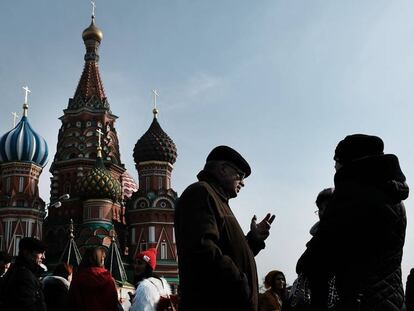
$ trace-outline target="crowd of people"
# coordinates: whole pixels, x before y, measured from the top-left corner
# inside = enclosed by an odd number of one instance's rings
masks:
[[[260,222],[254,214],[246,236],[229,206],[229,200],[236,197],[244,185],[244,180],[252,173],[249,164],[237,151],[227,146],[218,146],[209,153],[203,170],[197,175],[198,181],[187,187],[177,202],[174,219],[180,281],[178,299],[174,299],[168,281],[155,273],[157,251],[154,247],[137,254],[134,259],[135,293],[130,295],[130,311],[158,311],[162,310],[199,311],[312,311],[414,311],[414,268],[409,274],[404,292],[401,265],[407,221],[403,201],[408,197],[409,189],[395,154],[384,154],[384,143],[380,137],[354,133],[346,137],[338,143],[334,155],[335,167],[334,186],[322,190],[316,197],[319,220],[310,230],[311,238],[296,265],[297,279],[288,287],[284,272],[274,269],[264,277],[264,291],[259,294],[259,282],[254,258],[264,247],[275,217],[269,212]],[[57,265],[51,276],[42,277],[42,263],[45,257],[46,247],[39,239],[27,237],[20,240],[18,256],[14,260],[4,253],[0,253],[0,310],[28,310],[32,311],[59,310],[100,310],[117,311],[124,310],[118,295],[114,279],[104,267],[106,248],[102,246],[88,247],[75,274],[72,265],[64,263]]]

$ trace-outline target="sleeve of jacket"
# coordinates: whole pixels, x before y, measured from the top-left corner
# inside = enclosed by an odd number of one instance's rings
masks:
[[[265,247],[265,243],[264,240],[256,238],[251,232],[250,230],[249,232],[246,236],[246,238],[251,249],[255,257],[262,249],[266,248]]]
[[[200,274],[210,277],[214,277],[218,282],[224,282],[227,284],[233,284],[234,288],[239,288],[241,292],[246,291],[247,281],[245,275],[241,272],[230,257],[222,253],[220,246],[220,229],[222,225],[221,221],[217,213],[217,208],[213,199],[206,188],[199,184],[185,191],[181,197],[177,205],[176,214],[176,233],[180,259],[184,265],[188,264],[193,267],[197,267]]]

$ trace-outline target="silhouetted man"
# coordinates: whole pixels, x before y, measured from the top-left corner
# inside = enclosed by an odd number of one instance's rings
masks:
[[[180,282],[180,305],[179,310],[184,311],[219,311],[223,310],[256,311],[258,306],[258,283],[256,267],[254,256],[266,246],[264,240],[268,237],[270,227],[275,217],[268,214],[260,223],[256,224],[256,215],[252,219],[250,232],[245,236],[238,222],[228,204],[228,200],[237,196],[244,184],[244,179],[250,175],[251,171],[249,164],[238,152],[228,146],[218,146],[211,151],[207,158],[204,169],[197,176],[199,181],[189,186],[184,192],[178,201],[175,212],[175,230],[178,255]]]
[[[39,278],[43,270],[40,265],[45,257],[46,246],[39,240],[35,238],[22,238],[19,244],[19,253],[14,263],[5,275],[1,294],[1,298],[4,304],[1,309],[3,311],[45,311],[46,307],[41,284]]]

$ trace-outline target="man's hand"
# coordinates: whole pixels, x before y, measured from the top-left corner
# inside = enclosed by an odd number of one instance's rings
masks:
[[[264,241],[269,235],[270,233],[269,231],[271,227],[271,225],[275,218],[275,215],[271,215],[269,212],[263,219],[260,223],[255,222],[257,221],[256,215],[254,215],[251,221],[250,229],[255,238],[259,239]]]

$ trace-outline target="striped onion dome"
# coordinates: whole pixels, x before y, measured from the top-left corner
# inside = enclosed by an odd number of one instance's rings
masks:
[[[0,139],[0,162],[33,162],[42,167],[46,165],[48,154],[48,147],[45,139],[35,132],[28,121],[27,112],[25,112],[19,123],[10,131],[3,135]]]
[[[99,150],[94,168],[84,175],[79,181],[79,195],[85,199],[110,199],[115,202],[120,202],[122,194],[121,191],[121,183],[116,179],[112,175],[110,171],[106,169]]]
[[[122,195],[123,199],[125,200],[129,199],[132,195],[132,194],[138,190],[138,186],[137,184],[131,175],[126,171],[121,175],[121,179]]]

